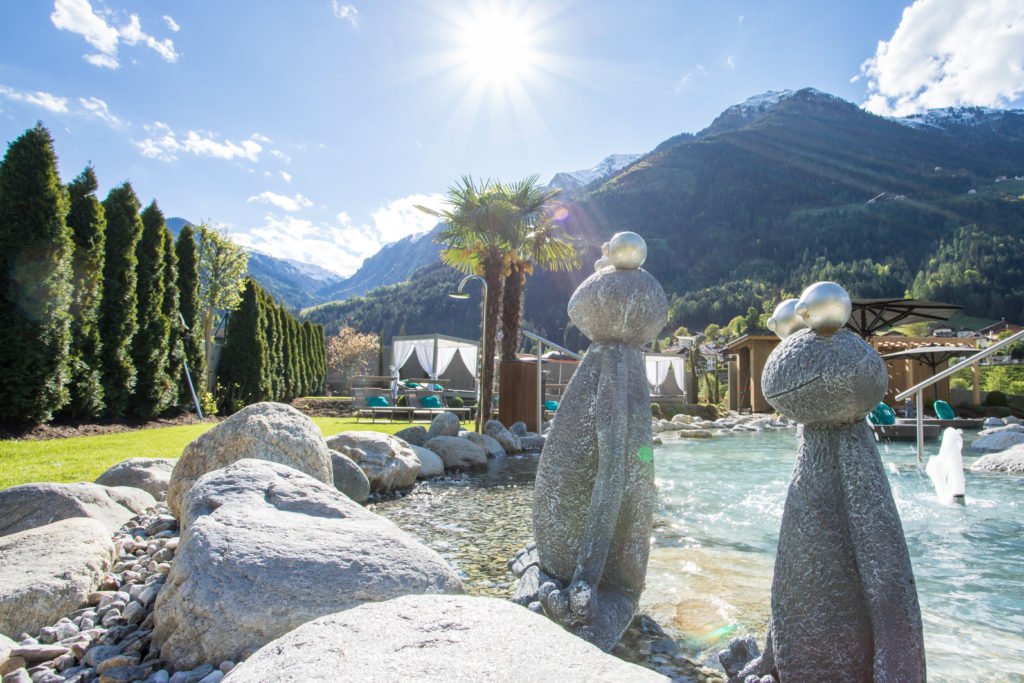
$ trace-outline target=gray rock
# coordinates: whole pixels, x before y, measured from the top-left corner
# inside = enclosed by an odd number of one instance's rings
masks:
[[[508,428],[510,433],[518,437],[524,437],[528,432],[528,428],[524,421],[519,421],[514,423]]]
[[[560,681],[616,682],[668,681],[664,676],[613,657],[570,635],[546,619],[509,602],[493,598],[418,595],[399,598],[384,603],[361,606],[314,620],[264,646],[234,670],[226,680],[232,683],[261,683],[267,680],[326,682],[338,680],[339,671],[349,680]],[[515,633],[514,647],[508,642],[508,633]]]
[[[2,633],[0,633],[0,665],[9,658],[10,654],[18,644],[13,640]]]
[[[533,512],[534,536],[542,572],[554,580],[542,583],[538,596],[548,616],[575,634],[609,651],[632,621],[644,582],[649,551],[654,499],[654,472],[650,399],[641,345],[653,339],[666,323],[668,308],[665,293],[654,277],[642,269],[624,270],[605,268],[586,279],[572,295],[567,309],[574,325],[594,341],[567,386],[543,450],[536,477]]]
[[[96,520],[85,518],[72,518],[0,538],[0,611],[0,632],[13,638],[24,632],[34,633],[85,603],[90,593],[98,587],[105,571],[112,565],[114,550],[109,530]]]
[[[772,587],[770,631],[764,654],[740,672],[739,679],[776,673],[781,680],[887,680],[911,683],[926,681],[922,625],[913,573],[898,513],[870,426],[863,418],[884,396],[888,382],[886,367],[878,353],[852,332],[843,328],[830,335],[803,328],[784,339],[769,356],[762,379],[763,392],[774,408],[803,425],[798,435],[798,453],[783,512]]]
[[[416,455],[420,463],[420,469],[417,478],[425,479],[444,475],[444,462],[438,454],[424,447],[414,445],[410,444],[410,448]]]
[[[206,676],[200,679],[199,683],[219,683],[224,678],[225,674],[219,670],[215,670]]]
[[[720,651],[718,656],[719,661],[729,678],[733,678],[750,662],[761,655],[754,637],[748,636],[732,639],[729,643],[728,649]]]
[[[31,644],[29,645],[18,645],[11,653],[10,657],[20,657],[30,664],[36,664],[54,659],[70,651],[68,647],[56,644]]]
[[[368,478],[372,492],[388,492],[395,489],[405,489],[414,485],[418,472],[419,462],[414,453],[406,442],[387,434],[369,431],[350,431],[337,434],[326,439],[329,447],[346,455],[359,465]]]
[[[197,683],[210,674],[215,670],[213,666],[209,664],[204,664],[191,670],[179,671],[174,674],[170,679],[170,683]]]
[[[331,448],[330,453],[332,461],[334,487],[358,503],[365,503],[369,497],[370,489],[370,482],[363,470],[349,457]]]
[[[103,524],[110,533],[118,529],[136,514],[156,504],[153,497],[140,489],[125,487],[109,487],[82,482],[69,484],[33,483],[11,487],[0,491],[0,536],[6,535],[46,525],[60,520],[79,517],[91,518]]]
[[[501,457],[505,457],[506,453],[496,439],[486,434],[466,431],[459,434],[459,436],[468,440],[480,447],[484,450],[488,458]]]
[[[476,468],[487,468],[487,454],[484,449],[469,440],[451,436],[439,436],[431,439],[426,443],[425,448],[437,453],[444,463],[445,469],[449,470],[454,469],[470,470]]]
[[[710,439],[714,437],[709,430],[699,429],[687,429],[677,432],[676,437],[683,439]]]
[[[160,669],[151,674],[145,679],[144,683],[170,683],[170,675],[166,670]]]
[[[1020,425],[1024,424],[1024,420],[1016,416],[1011,415],[1003,418],[1003,422],[1007,425],[1014,424]]]
[[[1015,474],[1024,474],[1024,444],[1018,444],[1006,450],[986,455],[975,461],[970,467],[970,471],[981,472],[1005,472]]]
[[[460,422],[458,416],[453,413],[448,412],[444,412],[435,416],[430,425],[427,436],[427,440],[440,436],[457,436],[461,428]]]
[[[484,430],[485,434],[495,439],[506,453],[514,454],[522,451],[522,447],[520,443],[519,438],[514,435],[497,420],[489,420],[485,423]]]
[[[403,429],[395,433],[394,436],[403,440],[409,444],[422,447],[429,438],[427,432],[426,428],[417,425]]]
[[[185,529],[166,583],[156,601],[153,640],[163,660],[184,671],[205,662],[238,661],[265,644],[308,620],[369,601],[380,601],[411,593],[462,592],[461,582],[443,558],[382,517],[369,512],[332,487],[288,467],[266,461],[244,460],[201,477],[184,501],[183,522]]]
[[[992,453],[1006,450],[1024,442],[1024,426],[1012,424],[980,431],[977,439],[969,446],[969,450],[978,453]]]
[[[157,500],[161,500],[166,496],[172,472],[177,459],[163,458],[133,458],[118,463],[107,470],[97,478],[96,483],[107,486],[122,486],[138,488],[147,492]]]
[[[111,668],[103,671],[99,679],[99,683],[131,683],[145,679],[149,675],[153,668],[151,664],[136,664],[134,665],[125,665]]]
[[[547,439],[543,435],[530,434],[518,438],[523,452],[541,452]]]
[[[23,667],[14,670],[3,676],[3,683],[33,683],[32,679],[27,670]]]
[[[991,428],[1004,426],[1006,424],[1002,419],[995,417],[991,416],[985,418],[982,424],[983,428],[987,429]]]
[[[180,517],[184,496],[197,479],[208,472],[219,469],[245,458],[259,459],[283,464],[305,473],[326,484],[332,484],[331,460],[327,446],[318,428],[312,420],[293,407],[278,403],[265,402],[248,406],[197,438],[185,448],[173,471],[168,491],[167,504],[173,514]]]

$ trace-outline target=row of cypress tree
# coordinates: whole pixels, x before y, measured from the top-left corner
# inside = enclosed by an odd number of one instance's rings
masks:
[[[131,416],[146,419],[191,400],[183,365],[185,360],[199,383],[206,373],[201,339],[185,332],[200,323],[198,259],[193,231],[186,226],[175,243],[155,200],[140,213],[140,203],[128,181],[114,188],[101,203],[96,194],[98,183],[91,165],[66,186],[61,185],[52,137],[41,122],[11,143],[0,165],[0,374],[6,389],[0,405],[0,420],[21,423],[44,423],[59,414],[79,419]]]
[[[247,278],[242,293],[241,304],[228,320],[225,347],[218,371],[219,381],[226,392],[226,409],[232,412],[240,406],[260,401],[287,401],[297,397],[323,393],[326,376],[326,361],[324,327],[307,321],[301,323],[251,278]]]

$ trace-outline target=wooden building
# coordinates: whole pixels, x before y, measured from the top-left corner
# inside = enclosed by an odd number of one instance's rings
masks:
[[[773,412],[774,410],[764,397],[761,388],[761,379],[765,365],[770,354],[781,341],[774,335],[744,335],[727,345],[729,392],[729,409],[741,412]]]

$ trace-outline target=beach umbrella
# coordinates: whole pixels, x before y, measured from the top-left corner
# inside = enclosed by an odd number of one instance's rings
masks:
[[[933,377],[936,373],[938,366],[952,358],[973,355],[979,351],[975,348],[960,346],[948,346],[935,345],[931,346],[921,346],[883,355],[882,359],[912,359],[922,362],[930,368]],[[933,385],[934,398],[937,399],[937,385]]]
[[[852,313],[845,326],[866,339],[881,329],[893,326],[916,322],[931,321],[945,321],[964,307],[958,305],[924,300],[895,298],[852,299]]]

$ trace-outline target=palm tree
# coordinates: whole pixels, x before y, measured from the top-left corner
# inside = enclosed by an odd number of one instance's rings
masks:
[[[495,335],[500,314],[506,257],[517,223],[517,210],[505,197],[500,184],[486,180],[478,183],[467,175],[449,189],[447,200],[449,208],[439,211],[421,206],[416,208],[440,219],[446,226],[435,239],[447,247],[440,253],[444,263],[465,273],[474,273],[482,276],[488,287],[487,306],[482,313],[487,322],[482,352],[481,389],[481,424],[489,419],[492,405]]]
[[[504,287],[502,297],[502,360],[514,360],[521,341],[521,328],[526,280],[536,266],[555,271],[576,269],[580,266],[575,248],[569,241],[560,237],[558,224],[552,217],[554,202],[560,191],[556,189],[546,189],[538,184],[539,175],[532,175],[520,181],[500,188],[505,199],[515,210],[515,227],[510,231],[510,241],[504,264]]]

